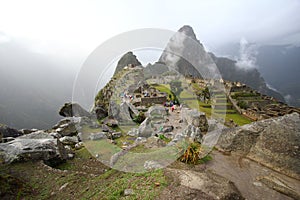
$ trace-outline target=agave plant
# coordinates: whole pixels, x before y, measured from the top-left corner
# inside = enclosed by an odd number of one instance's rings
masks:
[[[183,162],[190,164],[195,164],[199,163],[200,160],[201,146],[199,143],[195,142],[191,143],[190,143],[188,147],[186,149],[183,154],[179,159],[182,163]]]

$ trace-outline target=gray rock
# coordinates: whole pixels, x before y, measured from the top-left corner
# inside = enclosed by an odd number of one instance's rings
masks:
[[[107,139],[107,137],[105,133],[101,132],[99,133],[91,133],[91,135],[89,137],[90,140],[96,140]]]
[[[142,143],[143,143],[147,142],[147,138],[143,137],[137,137],[135,141],[135,143],[139,143],[137,144]]]
[[[150,149],[153,148],[153,149],[156,148],[165,147],[166,145],[166,143],[162,140],[159,138],[155,136],[150,136],[152,137],[147,138],[147,140],[145,144],[144,145],[145,147]]]
[[[77,136],[65,136],[59,139],[59,140],[62,144],[69,145],[74,145],[79,142]]]
[[[138,129],[138,136],[141,137],[145,137],[147,138],[153,135],[154,131],[155,132],[152,126],[150,118],[146,118],[140,125]]]
[[[132,122],[133,117],[139,113],[135,107],[129,103],[127,102],[123,102],[119,105],[117,104],[113,101],[111,101],[110,106],[110,111],[109,116],[119,121],[120,122]]]
[[[80,143],[75,144],[75,149],[79,150],[80,149],[84,147],[84,143],[82,142],[78,142]]]
[[[61,138],[61,135],[60,134],[56,132],[51,132],[53,133],[49,133],[52,137],[57,138]]]
[[[148,119],[149,118],[153,121],[160,120],[164,120],[167,115],[167,113],[164,106],[151,106],[148,110],[146,114],[147,117],[148,115]]]
[[[280,117],[260,121],[239,127],[226,129],[220,137],[217,144],[218,148],[226,152],[237,152],[255,161],[287,175],[300,179],[300,157],[300,120],[298,112]]]
[[[67,155],[66,150],[62,144],[56,139],[47,133],[39,131],[37,132],[22,136],[17,138],[13,141],[6,143],[0,144],[0,157],[7,163],[15,162],[19,161],[38,160],[43,160],[50,164],[53,164],[61,162],[66,159],[67,159]]]
[[[171,126],[164,126],[162,130],[163,134],[164,133],[172,132],[174,129],[174,127],[170,125]]]
[[[124,192],[124,196],[128,196],[134,194],[134,193],[133,189],[125,189]]]
[[[114,119],[108,118],[109,119],[105,119],[103,123],[108,126],[111,127],[117,127],[119,123],[118,122],[118,121]]]
[[[5,125],[1,125],[0,123],[0,143],[3,138],[12,137],[14,138],[19,136],[24,135],[21,132],[15,129],[9,127]]]
[[[18,131],[21,132],[23,134],[28,134],[38,131],[38,129],[22,129]]]
[[[129,131],[128,131],[127,135],[134,137],[137,137],[139,133],[138,129],[134,128],[133,128]]]
[[[105,132],[113,132],[113,130],[108,126],[104,124],[102,126],[102,131]]]
[[[153,170],[162,168],[165,167],[156,161],[148,160],[150,161],[145,161],[144,166],[145,169],[148,170]]]
[[[224,200],[228,199],[233,200],[241,200],[245,199],[241,194],[237,188],[234,183],[223,177],[208,170],[207,170],[203,172],[198,172],[190,170],[171,169],[167,169],[167,171],[169,171],[174,174],[172,175],[178,177],[180,184],[188,188],[194,189],[198,191],[208,195],[210,198],[208,199],[219,199]]]
[[[112,135],[112,139],[116,139],[121,137],[122,135],[122,133],[120,132],[113,132]]]
[[[90,117],[91,115],[91,113],[90,113],[81,107],[79,104],[75,103],[65,103],[63,107],[60,109],[59,114],[64,117],[74,117],[72,116],[79,117],[83,117],[81,116]]]
[[[184,130],[184,136],[188,137],[192,140],[196,142],[202,143],[203,134],[201,132],[199,127],[196,127],[190,124],[190,125],[187,126]]]
[[[183,108],[182,111],[182,117],[183,121],[185,121],[189,124],[190,124],[196,127],[199,127],[201,132],[203,132],[203,133],[208,131],[208,122],[205,113],[199,112],[200,111],[193,109],[195,110],[186,109],[188,108]]]
[[[65,125],[58,128],[56,130],[60,135],[65,136],[72,136],[77,135],[78,131],[75,124],[71,123],[67,124],[65,124]]]
[[[77,136],[79,140],[79,141],[83,141],[83,133],[81,132],[80,131],[77,135]]]

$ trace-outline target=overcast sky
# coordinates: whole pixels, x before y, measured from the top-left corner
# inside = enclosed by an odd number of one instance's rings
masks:
[[[85,57],[104,41],[120,33],[134,29],[145,28],[162,28],[175,31],[185,24],[191,25],[194,29],[198,38],[208,48],[214,48],[224,43],[233,41],[238,42],[242,37],[251,42],[264,43],[290,43],[299,44],[300,38],[300,0],[253,0],[249,1],[235,0],[197,0],[193,1],[171,0],[151,0],[147,1],[135,0],[111,0],[107,1],[67,0],[0,0],[0,44],[14,40],[22,41],[25,46],[38,53],[66,56],[74,56]]]

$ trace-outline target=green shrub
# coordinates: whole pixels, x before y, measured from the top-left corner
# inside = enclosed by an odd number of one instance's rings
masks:
[[[238,101],[237,104],[240,108],[245,109],[247,109],[249,107],[247,103],[248,102],[242,101]]]
[[[144,112],[139,112],[139,114],[134,117],[133,120],[135,122],[139,124],[143,122],[144,121],[146,117]]]

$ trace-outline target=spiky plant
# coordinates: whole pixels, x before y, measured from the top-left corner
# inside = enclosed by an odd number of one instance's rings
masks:
[[[183,154],[179,159],[182,162],[190,164],[198,164],[200,160],[201,146],[199,143],[195,142],[191,143],[190,143],[188,147],[186,149]]]

